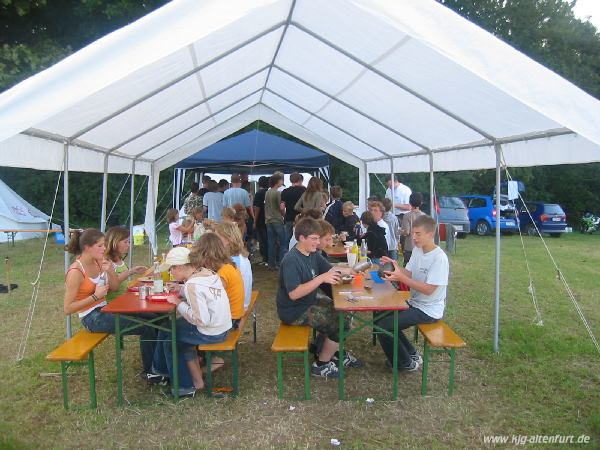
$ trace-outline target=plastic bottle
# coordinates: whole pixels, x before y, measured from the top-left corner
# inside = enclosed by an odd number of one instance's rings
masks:
[[[368,251],[367,247],[366,240],[363,239],[360,249],[360,257],[359,261],[366,261],[367,259]]]
[[[163,282],[163,286],[168,282],[170,281],[170,273],[168,270],[166,271],[161,272],[161,274]],[[166,258],[166,254],[162,252],[161,263],[164,263]]]
[[[351,249],[350,252],[356,255],[357,258],[356,259],[358,262],[359,253],[359,249],[356,241],[353,241],[353,244]]]
[[[155,257],[153,267],[153,293],[163,293],[164,289],[163,279],[160,270],[160,264],[157,257]]]

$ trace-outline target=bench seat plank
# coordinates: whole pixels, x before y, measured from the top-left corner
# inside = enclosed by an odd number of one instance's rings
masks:
[[[307,350],[309,338],[311,333],[311,327],[307,326],[291,325],[282,324],[280,324],[279,330],[271,348],[273,352],[303,352]]]
[[[107,333],[93,333],[83,329],[76,333],[73,337],[65,342],[50,353],[46,358],[48,361],[81,361],[86,360],[90,352],[94,350],[99,344],[110,335]]]
[[[459,336],[444,322],[440,320],[437,322],[429,324],[419,324],[418,327],[421,332],[430,345],[434,347],[460,348],[466,346],[465,341]]]

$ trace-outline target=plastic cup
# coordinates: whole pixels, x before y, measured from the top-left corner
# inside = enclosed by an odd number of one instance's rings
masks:
[[[359,274],[354,275],[353,285],[357,287],[363,287],[364,278],[363,274],[359,273]]]
[[[355,265],[357,261],[357,256],[355,253],[349,252],[348,252],[347,256],[348,266],[352,269]]]

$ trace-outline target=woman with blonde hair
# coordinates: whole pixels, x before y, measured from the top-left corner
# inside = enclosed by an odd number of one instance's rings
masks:
[[[130,231],[126,228],[117,226],[109,229],[106,234],[106,248],[105,255],[108,260],[112,262],[114,272],[116,273],[119,286],[118,290],[109,293],[107,297],[109,301],[126,291],[127,287],[126,281],[132,274],[142,274],[147,270],[147,266],[134,266],[130,270],[124,260],[128,253],[130,244]]]
[[[229,223],[222,223],[216,225],[214,230],[217,235],[230,254],[233,261],[239,269],[242,276],[244,287],[244,310],[246,310],[250,302],[252,293],[253,279],[251,265],[249,259],[247,258],[248,254],[241,236],[239,229],[235,224]]]
[[[322,193],[323,189],[323,185],[321,180],[317,177],[312,177],[309,181],[306,189],[297,202],[294,208],[295,210],[300,212],[306,209],[321,209],[324,198]]]

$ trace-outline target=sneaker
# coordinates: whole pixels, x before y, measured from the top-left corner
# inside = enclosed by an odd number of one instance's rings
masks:
[[[320,365],[319,366],[316,362],[312,364],[311,369],[311,375],[316,376],[327,378],[338,378],[339,375],[338,368],[334,362],[330,360],[330,362]]]
[[[348,367],[357,368],[363,367],[364,365],[363,361],[357,358],[350,353],[346,351],[344,357],[344,367]],[[332,362],[334,362],[337,368],[339,366],[339,355],[337,351],[332,358]]]
[[[170,380],[168,376],[147,372],[149,373],[144,373],[143,372],[142,377],[147,383],[158,385],[165,386],[169,384]]]
[[[417,364],[421,365],[423,364],[423,360],[421,355],[417,350],[414,354],[410,355],[411,360],[416,362]]]
[[[398,370],[407,371],[415,371],[419,369],[420,365],[421,364],[411,358],[411,362],[410,362],[409,366],[403,367],[398,367]],[[390,361],[386,359],[385,364],[387,368],[392,369],[393,365]]]
[[[194,387],[190,387],[192,388],[179,388],[178,393],[179,391],[179,398],[193,398],[198,390]],[[174,391],[172,390],[171,392],[174,397]]]

